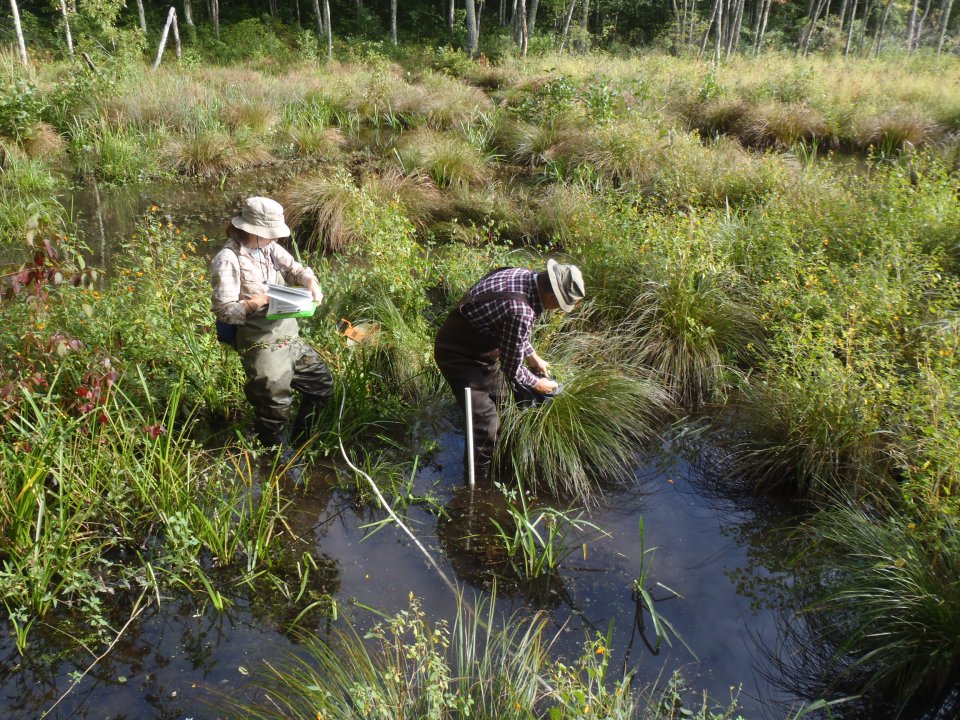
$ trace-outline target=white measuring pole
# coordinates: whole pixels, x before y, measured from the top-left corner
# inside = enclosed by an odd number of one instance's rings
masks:
[[[466,448],[467,466],[469,485],[471,489],[475,486],[474,449],[473,428],[472,405],[471,389],[468,385],[465,389],[466,440]]]

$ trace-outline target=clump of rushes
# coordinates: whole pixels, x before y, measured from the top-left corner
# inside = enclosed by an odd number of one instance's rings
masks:
[[[409,109],[424,117],[430,127],[441,130],[454,128],[469,123],[477,114],[490,110],[493,104],[486,94],[474,87],[446,75],[427,72],[420,78],[419,93],[415,104]]]
[[[576,164],[577,160],[586,156],[591,146],[590,134],[572,124],[554,119],[540,124],[518,120],[504,119],[497,125],[493,140],[507,157],[513,162],[532,167],[538,167],[552,163],[557,163],[562,167],[570,167]]]
[[[664,389],[630,361],[628,345],[613,331],[600,335],[569,329],[551,333],[548,343],[540,342],[545,357],[550,357],[563,390],[546,404],[524,408],[508,400],[502,414],[497,450],[499,473],[512,472],[526,488],[543,487],[555,495],[576,498],[578,503],[589,504],[595,500],[599,480],[624,480],[632,473],[638,445],[654,437],[656,424],[668,407],[668,396]]]
[[[410,220],[421,229],[435,216],[441,213],[446,204],[445,198],[434,181],[429,177],[418,172],[405,174],[394,168],[387,168],[382,173],[369,176],[363,184],[372,194],[386,203],[395,200],[400,202]]]
[[[178,172],[189,175],[209,176],[217,173],[251,167],[268,163],[273,159],[271,154],[261,141],[248,133],[229,134],[221,127],[214,125],[200,124],[167,142],[164,153],[167,162]]]
[[[226,125],[233,133],[244,128],[258,135],[263,135],[269,133],[280,118],[280,114],[275,106],[269,103],[267,98],[255,99],[239,98],[233,98],[220,110],[220,116]]]
[[[739,279],[731,272],[717,272],[703,266],[693,258],[678,258],[673,262],[651,263],[646,266],[647,276],[642,283],[629,315],[629,323],[635,342],[638,361],[652,370],[676,400],[694,405],[704,404],[725,389],[726,375],[759,334],[759,325],[755,314],[738,289]]]
[[[291,145],[298,155],[309,156],[317,156],[325,158],[338,158],[347,146],[347,140],[340,128],[292,125],[284,133],[285,140]]]
[[[874,148],[879,151],[887,154],[896,152],[908,146],[918,147],[943,133],[937,124],[916,110],[904,109],[897,109],[862,121],[857,138],[862,149]]]
[[[804,104],[798,103],[787,104],[772,102],[753,107],[736,125],[734,129],[737,134],[746,145],[759,148],[775,147],[781,149],[789,148],[799,142],[809,142],[827,135],[829,131],[826,121],[818,111]]]
[[[481,152],[460,135],[421,128],[404,134],[401,138],[397,150],[398,157],[404,170],[408,172],[415,169],[426,173],[441,187],[476,184],[484,182],[490,177],[491,169]]]
[[[806,610],[822,637],[834,650],[823,671],[823,684],[894,702],[896,714],[908,706],[945,709],[944,703],[957,704],[955,688],[960,671],[960,539],[960,528],[953,517],[913,518],[888,508],[878,517],[859,505],[839,505],[816,515],[811,522],[812,551],[826,554],[816,596]]]
[[[355,243],[359,236],[359,214],[361,207],[359,191],[346,170],[340,169],[332,173],[326,172],[297,177],[282,193],[280,199],[284,207],[288,223],[293,227],[305,228],[307,232],[306,239],[307,244],[332,252],[341,252]]]
[[[748,412],[740,414],[741,430],[745,435],[735,446],[739,471],[761,491],[786,491],[796,497],[823,498],[837,494],[858,495],[879,489],[890,480],[884,470],[886,458],[883,439],[883,406],[878,404],[878,391],[867,387],[856,374],[856,369],[847,366],[828,349],[810,351],[797,347],[797,355],[792,363],[781,355],[769,364],[781,370],[761,380],[755,380],[747,391]]]
[[[292,659],[284,665],[269,665],[270,674],[257,680],[267,691],[262,700],[251,703],[231,701],[232,717],[260,720],[314,716],[345,718],[360,715],[378,720],[473,717],[479,720],[527,720],[532,717],[575,718],[587,715],[618,720],[628,720],[640,713],[642,702],[631,686],[631,674],[613,682],[608,675],[609,637],[585,642],[581,656],[573,659],[568,666],[550,659],[546,617],[539,614],[528,620],[516,615],[502,622],[493,601],[475,607],[461,597],[453,630],[443,621],[430,625],[418,600],[411,596],[410,608],[377,625],[362,638],[356,630],[336,631],[330,641],[310,636],[305,644],[310,657]],[[648,707],[653,713],[657,700],[651,691]]]

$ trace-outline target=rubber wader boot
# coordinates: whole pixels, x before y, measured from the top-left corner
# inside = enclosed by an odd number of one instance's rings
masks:
[[[302,483],[303,466],[296,451],[290,444],[285,430],[282,425],[278,427],[276,424],[258,423],[257,435],[262,445],[275,451],[275,464],[276,470],[283,473],[287,479],[297,485]]]
[[[291,442],[293,446],[299,447],[304,445],[311,440],[314,432],[314,425],[316,417],[319,413],[325,401],[318,400],[314,398],[302,396],[301,403],[293,423],[292,430]]]

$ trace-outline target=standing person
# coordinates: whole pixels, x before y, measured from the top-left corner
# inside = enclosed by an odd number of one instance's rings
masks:
[[[307,287],[318,303],[322,301],[322,294],[313,271],[299,263],[276,240],[290,236],[281,205],[266,197],[249,197],[244,203],[241,211],[227,227],[227,239],[222,250],[211,260],[212,310],[219,321],[236,326],[236,344],[247,379],[244,392],[254,411],[254,428],[261,443],[267,447],[282,449],[290,443],[287,426],[292,407],[294,389],[300,393],[300,405],[293,423],[293,441],[301,442],[309,437],[314,414],[333,394],[332,378],[328,369],[312,347],[300,340],[297,319],[268,320],[266,316],[268,283],[299,285]]]
[[[559,385],[550,379],[548,365],[536,352],[530,343],[534,322],[545,311],[559,308],[568,313],[585,296],[581,271],[574,265],[560,264],[551,259],[542,273],[520,268],[501,268],[490,273],[477,282],[450,313],[438,333],[435,345],[435,360],[461,408],[465,409],[465,387],[471,388],[476,479],[488,479],[499,427],[497,362],[508,381],[542,396],[554,392]]]

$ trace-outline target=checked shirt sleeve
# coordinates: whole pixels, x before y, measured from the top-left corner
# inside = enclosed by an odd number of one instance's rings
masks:
[[[530,308],[522,303],[511,301],[512,311],[505,320],[500,337],[500,359],[502,370],[507,377],[515,380],[522,385],[532,387],[538,382],[538,378],[525,367],[523,359],[533,351],[530,341],[536,316]]]

